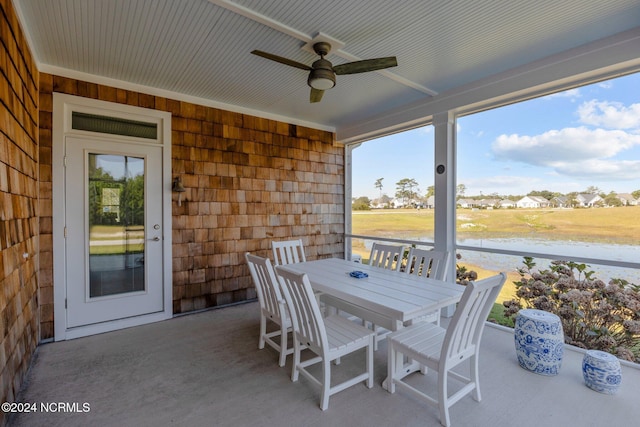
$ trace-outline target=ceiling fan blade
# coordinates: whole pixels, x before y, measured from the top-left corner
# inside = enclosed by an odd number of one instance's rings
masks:
[[[308,71],[313,70],[310,66],[303,64],[293,60],[265,52],[257,50],[253,50],[251,53],[255,55],[263,57],[267,59],[287,65]]]
[[[339,75],[360,73],[378,70],[397,66],[397,62],[396,57],[382,57],[384,58],[379,58],[356,61],[338,65],[333,67],[335,74]]]
[[[321,90],[312,88],[310,94],[310,102],[313,103],[320,102],[323,96],[325,90]]]

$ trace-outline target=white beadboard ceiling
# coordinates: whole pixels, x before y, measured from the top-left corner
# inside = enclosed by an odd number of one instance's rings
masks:
[[[338,132],[395,112],[407,106],[415,106],[497,74],[639,27],[640,23],[640,0],[626,0],[336,0],[13,0],[41,71],[137,87],[239,111],[280,118]],[[303,49],[319,32],[345,44],[340,50],[333,50],[327,58],[335,65],[354,60],[396,55],[399,66],[380,72],[337,76],[336,87],[326,92],[322,102],[310,105],[306,71],[290,67],[249,54],[255,48],[308,64],[318,57]]]

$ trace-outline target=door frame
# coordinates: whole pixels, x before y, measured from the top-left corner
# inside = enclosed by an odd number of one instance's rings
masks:
[[[52,204],[53,250],[54,326],[54,340],[58,341],[86,336],[169,319],[173,316],[172,297],[172,240],[171,187],[171,113],[63,94],[53,93],[52,149]],[[162,257],[163,305],[162,311],[149,314],[90,325],[71,328],[67,325],[66,249],[65,234],[66,213],[65,208],[65,139],[68,136],[80,137],[92,135],[107,136],[117,141],[155,143],[162,147],[162,194],[157,196],[162,198],[162,231],[163,253]],[[158,126],[158,137],[153,140],[72,129],[72,112],[79,112],[154,123]]]

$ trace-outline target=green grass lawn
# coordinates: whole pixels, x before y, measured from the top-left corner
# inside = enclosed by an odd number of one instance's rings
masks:
[[[490,313],[489,312],[488,320],[504,326],[514,327],[514,319],[508,318],[504,315],[504,306],[500,303],[495,303]]]
[[[637,244],[640,239],[640,206],[580,209],[507,209],[481,210],[459,209],[457,213],[457,233],[459,238],[475,238],[532,237],[550,240],[575,240],[593,242],[627,244]],[[353,211],[353,234],[406,238],[433,235],[434,225],[434,211],[429,209],[385,209],[368,211]]]

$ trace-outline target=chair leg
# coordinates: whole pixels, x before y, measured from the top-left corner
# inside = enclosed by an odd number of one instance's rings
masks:
[[[447,371],[441,369],[438,375],[438,404],[440,415],[440,421],[441,425],[445,427],[449,427],[450,423],[448,397],[448,389],[447,391],[448,378]]]
[[[372,389],[374,380],[373,376],[374,372],[373,361],[373,339],[371,338],[370,337],[369,344],[367,347],[367,372],[368,374],[367,387]]]
[[[480,386],[478,372],[479,372],[478,365],[478,356],[476,353],[470,360],[470,379],[475,385],[475,387],[472,395],[473,399],[479,402],[481,398]]]
[[[260,328],[259,345],[259,349],[263,349],[265,345],[266,325],[266,320],[265,316],[261,313],[260,322]]]
[[[331,374],[330,369],[331,363],[325,356],[322,361],[322,386],[320,407],[323,411],[328,408],[330,393],[330,382]]]
[[[293,382],[297,382],[299,374],[298,369],[300,362],[300,351],[301,353],[300,345],[294,334],[293,341],[294,339],[294,347],[292,373],[291,378]]]
[[[280,367],[284,367],[286,362],[287,350],[287,342],[288,336],[287,338],[288,333],[286,327],[281,326],[280,350],[279,365]]]
[[[378,349],[378,345],[379,341],[378,332],[379,327],[376,325],[372,323],[372,328],[375,334],[374,335],[374,351],[377,351]]]

